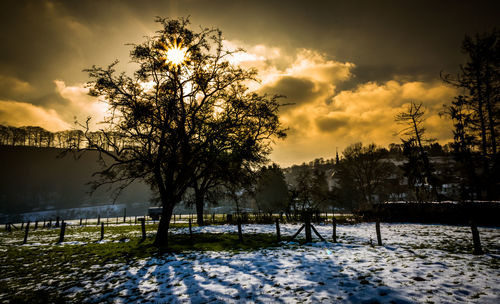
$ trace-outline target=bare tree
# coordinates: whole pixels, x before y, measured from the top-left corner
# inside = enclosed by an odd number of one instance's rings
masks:
[[[406,126],[398,133],[406,136],[401,139],[404,147],[403,152],[408,157],[408,170],[406,170],[409,180],[415,180],[416,184],[421,182],[416,178],[415,170],[419,170],[419,162],[422,163],[425,180],[421,181],[431,186],[432,199],[438,199],[437,188],[437,184],[432,172],[431,165],[423,143],[429,143],[434,141],[434,139],[428,138],[424,135],[426,130],[423,124],[425,120],[425,111],[422,106],[422,103],[416,103],[412,101],[408,107],[407,110],[396,115],[395,119],[397,123]]]
[[[227,58],[233,54],[223,49],[221,31],[203,28],[199,33],[190,30],[186,19],[175,20],[156,18],[162,27],[153,37],[149,37],[144,43],[132,46],[131,58],[139,67],[133,76],[115,73],[115,62],[106,68],[93,67],[87,71],[92,79],[89,83],[90,93],[94,96],[99,96],[109,105],[110,114],[100,132],[99,140],[87,129],[85,134],[89,149],[96,149],[112,161],[102,158],[103,171],[98,172],[96,186],[108,183],[120,183],[120,190],[136,180],[143,180],[149,183],[158,194],[163,210],[155,241],[155,245],[168,245],[168,230],[173,209],[181,200],[187,189],[197,181],[202,170],[210,170],[208,164],[214,161],[219,162],[225,155],[234,159],[230,168],[240,168],[249,161],[269,153],[272,136],[284,136],[277,115],[279,105],[274,97],[263,96],[248,91],[245,82],[254,80],[256,72],[231,65]]]

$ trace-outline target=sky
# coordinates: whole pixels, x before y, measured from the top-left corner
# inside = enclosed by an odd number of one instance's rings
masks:
[[[189,16],[192,28],[215,27],[221,30],[228,48],[242,47],[247,51],[234,59],[237,64],[258,69],[261,82],[254,89],[262,93],[286,95],[283,102],[293,104],[280,109],[280,119],[288,131],[288,138],[275,142],[271,160],[285,167],[319,158],[333,158],[336,152],[355,142],[374,143],[384,146],[401,141],[397,131],[404,128],[394,122],[394,116],[405,109],[411,101],[422,102],[427,112],[425,125],[429,136],[443,144],[452,140],[452,127],[450,121],[439,116],[441,108],[461,92],[441,82],[440,72],[456,74],[466,59],[460,48],[464,36],[489,31],[499,26],[500,1],[259,1],[206,1],[196,0],[174,1],[48,1],[17,1],[5,0],[0,2],[0,124],[16,126],[37,125],[52,131],[74,128],[74,120],[83,121],[90,115],[96,121],[106,113],[105,105],[87,95],[85,84],[89,79],[83,70],[94,66],[106,66],[118,58],[118,70],[132,72],[128,57],[131,43],[139,43],[159,29],[154,16],[177,18]]]

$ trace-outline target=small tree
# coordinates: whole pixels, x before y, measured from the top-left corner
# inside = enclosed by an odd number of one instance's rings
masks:
[[[288,195],[288,189],[283,172],[278,165],[274,164],[272,166],[262,167],[258,175],[255,192],[256,201],[259,209],[267,213],[271,216],[273,212],[280,212],[284,211],[289,200]]]
[[[249,92],[244,82],[255,80],[256,72],[231,65],[227,58],[233,54],[223,48],[221,31],[213,29],[202,29],[199,33],[188,29],[188,19],[175,20],[156,18],[162,28],[152,37],[147,38],[143,44],[134,45],[130,54],[133,62],[139,66],[134,75],[116,74],[115,69],[116,62],[106,68],[94,67],[87,70],[92,79],[89,84],[91,96],[100,96],[110,110],[98,137],[86,128],[87,149],[97,149],[100,153],[108,156],[111,161],[102,160],[103,169],[97,173],[96,187],[106,183],[119,183],[122,189],[136,180],[146,181],[158,195],[163,209],[155,241],[155,245],[168,245],[168,230],[173,209],[181,200],[186,191],[206,172],[213,170],[211,163],[221,164],[223,159],[230,159],[228,169],[238,170],[248,162],[267,154],[270,150],[269,144],[273,136],[285,136],[277,117],[278,104],[275,97],[268,97]]]
[[[425,112],[422,107],[422,103],[418,104],[412,101],[406,111],[397,114],[395,118],[396,122],[406,127],[399,132],[406,137],[401,139],[404,147],[403,152],[406,156],[408,160],[407,166],[405,166],[405,172],[408,178],[409,182],[412,181],[412,187],[422,189],[426,185],[430,185],[430,194],[429,198],[434,199],[438,199],[437,188],[437,182],[435,178],[432,174],[432,168],[427,154],[424,148],[424,142],[433,142],[434,139],[426,138],[423,123],[425,120]],[[419,200],[425,197],[418,195]]]
[[[383,152],[375,144],[371,144],[363,147],[362,143],[356,143],[347,147],[343,152],[343,158],[337,166],[336,178],[340,180],[340,196],[350,200],[357,201],[358,198],[364,202],[370,204],[378,201],[384,195],[384,184],[392,173],[393,168],[392,164],[382,159]]]

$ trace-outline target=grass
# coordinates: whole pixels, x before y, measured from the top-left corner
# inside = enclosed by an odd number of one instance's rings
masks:
[[[147,225],[148,236],[143,242],[140,237],[140,226],[131,225],[105,226],[105,238],[108,242],[98,243],[100,236],[100,225],[82,227],[78,226],[68,226],[65,241],[79,241],[84,243],[77,245],[56,245],[60,229],[40,229],[30,232],[28,239],[28,244],[37,243],[40,239],[45,239],[44,244],[35,246],[19,246],[22,242],[24,235],[24,231],[15,231],[11,233],[1,232],[0,237],[0,247],[2,251],[0,257],[0,302],[21,303],[54,303],[77,302],[84,299],[68,299],[58,291],[76,287],[86,286],[82,282],[89,279],[96,278],[138,260],[165,254],[193,251],[250,251],[264,248],[280,246],[274,234],[243,234],[243,242],[239,241],[238,234],[234,233],[216,234],[208,233],[190,234],[170,234],[168,247],[158,248],[153,245],[154,239],[151,232],[156,231],[157,225]],[[172,225],[176,228],[186,228],[188,223],[177,223]],[[286,237],[282,237],[283,242],[290,239]],[[46,239],[53,240],[48,245]]]

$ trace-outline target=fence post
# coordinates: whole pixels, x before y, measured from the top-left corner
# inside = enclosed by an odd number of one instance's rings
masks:
[[[29,227],[30,223],[28,220],[25,230],[25,235],[24,237],[23,244],[26,244],[28,236],[29,231]]]
[[[336,228],[336,219],[334,215],[332,218],[332,228],[333,226],[332,238],[334,243],[337,243]]]
[[[65,233],[66,224],[63,220],[60,226],[61,227],[60,230],[60,235],[58,243],[62,243],[64,241],[64,237]]]
[[[50,218],[49,221],[47,225],[48,228],[51,228],[52,226],[52,221]]]
[[[21,229],[21,230],[24,229],[24,222],[22,222]]]
[[[192,240],[193,235],[192,234],[192,219],[189,219],[189,231],[190,237]]]
[[[472,233],[473,239],[473,243],[474,247],[473,254],[476,255],[480,255],[484,254],[484,253],[481,246],[480,237],[477,227],[477,226],[474,221],[469,221]]]
[[[126,223],[126,208],[124,208],[124,211],[123,222]]]
[[[37,230],[38,226],[38,221],[35,221],[34,231],[35,230]]]
[[[378,219],[376,222],[376,227],[377,241],[379,246],[382,246],[382,241],[380,229],[380,222]]]
[[[102,241],[104,237],[104,223],[101,223],[101,236],[100,240]]]
[[[139,220],[141,223],[142,239],[143,242],[146,238],[146,233],[145,222],[145,218],[140,218]]]
[[[84,219],[80,218],[80,222],[79,225],[82,226],[82,220]]]
[[[280,233],[280,229],[279,218],[276,218],[275,223],[276,221],[276,227],[277,241],[280,242],[281,240]]]
[[[307,243],[311,243],[312,241],[311,224],[311,219],[310,214],[306,212],[304,215],[305,215],[305,227],[306,241]]]
[[[98,226],[100,223],[100,214],[98,214],[97,223]]]
[[[238,227],[238,233],[239,241],[242,242],[243,242],[242,230],[241,225],[241,219],[238,217],[237,223]]]
[[[43,220],[43,224],[42,228],[46,228],[46,220]]]
[[[60,227],[60,218],[58,215],[56,218],[56,222],[55,227],[57,227],[55,228]]]

